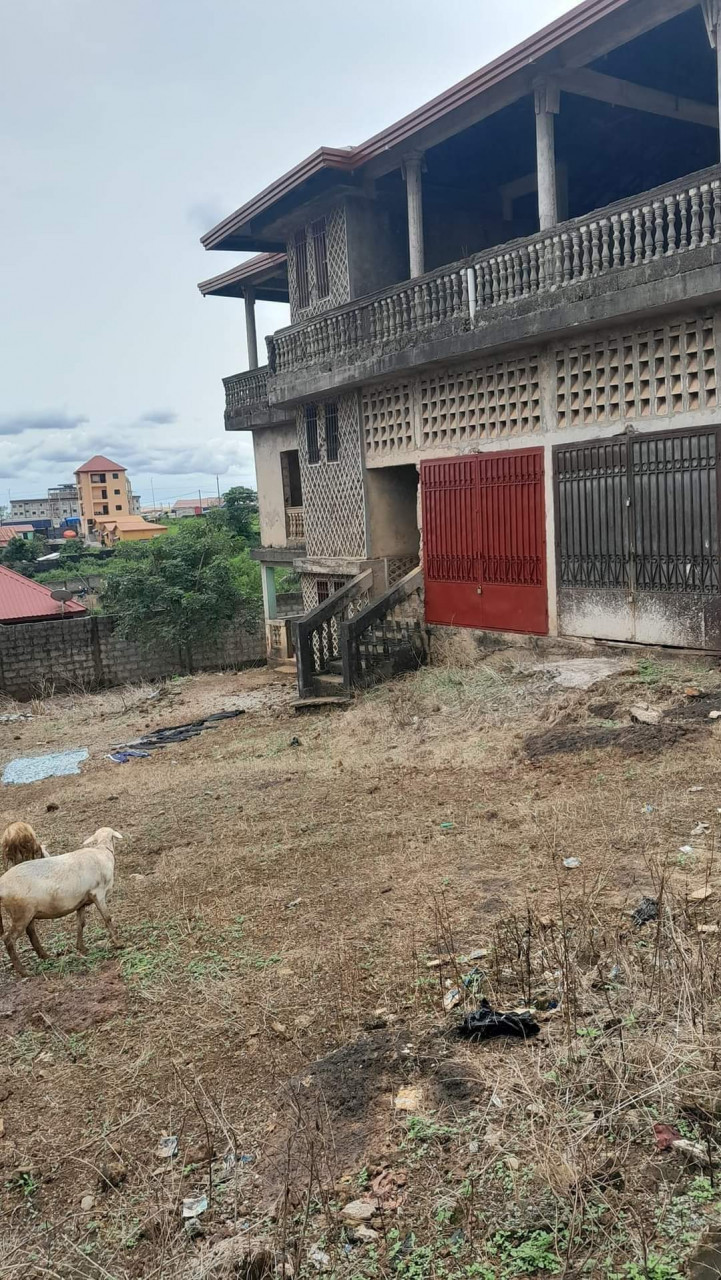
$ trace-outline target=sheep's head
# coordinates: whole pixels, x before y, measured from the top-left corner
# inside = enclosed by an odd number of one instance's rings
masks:
[[[122,840],[122,835],[113,829],[108,827],[101,827],[91,836],[83,842],[84,846],[89,846],[106,848],[114,852],[115,840]]]

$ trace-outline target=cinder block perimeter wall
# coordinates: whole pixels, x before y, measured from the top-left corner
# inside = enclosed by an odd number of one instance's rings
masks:
[[[209,644],[191,646],[190,654],[173,651],[164,646],[148,649],[119,635],[113,618],[104,615],[54,621],[0,626],[0,693],[22,700],[63,690],[107,687],[196,671],[230,668],[266,660],[266,646],[262,618],[245,631],[239,623],[229,627]]]

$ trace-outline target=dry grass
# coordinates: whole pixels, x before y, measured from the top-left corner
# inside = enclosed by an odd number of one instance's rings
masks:
[[[478,668],[438,668],[383,687],[334,717],[298,720],[286,710],[291,690],[263,672],[173,681],[160,703],[142,690],[47,701],[28,722],[0,726],[2,761],[62,742],[92,748],[82,775],[3,791],[1,821],[27,819],[55,852],[107,821],[125,834],[114,904],[125,947],[116,957],[97,928],[87,962],[67,953],[18,985],[5,967],[0,976],[0,1173],[4,1218],[0,1278],[195,1276],[200,1259],[243,1223],[306,1274],[308,1248],[321,1247],[338,1276],[487,1279],[546,1270],[669,1280],[718,1204],[706,1170],[655,1148],[652,1120],[676,1123],[715,1155],[715,1116],[700,1114],[688,1092],[721,1098],[717,985],[720,935],[695,932],[718,914],[717,830],[719,731],[711,727],[649,756],[600,750],[528,764],[522,740],[552,722],[582,723],[595,700],[674,702],[691,676],[717,686],[716,673],[641,667],[585,694],[563,692],[515,652],[495,655]],[[442,1005],[443,985],[469,970],[460,960],[429,970],[428,959],[449,948],[460,955],[478,946],[489,950],[481,982],[490,999],[512,1005],[558,990],[561,1012],[550,1014],[537,1043],[469,1046],[453,1039]],[[115,767],[104,756],[110,745],[144,730],[246,702],[246,716],[144,761]],[[378,1216],[378,1239],[347,1252],[340,1211],[387,1167],[408,1177]],[[203,1239],[191,1240],[181,1224],[180,1202],[197,1189],[210,1194]],[[635,931],[627,914],[645,892],[662,898],[661,922]],[[392,1110],[394,1091],[417,1080],[424,1089],[423,1111],[408,1117]],[[165,1163],[154,1152],[162,1133],[178,1134],[180,1157]],[[63,923],[43,928],[54,950],[69,944],[72,927]],[[694,907],[689,894],[707,884],[717,895]],[[221,1158],[230,1150],[238,1160],[228,1177]],[[709,834],[689,838],[698,820],[710,823]],[[561,860],[573,854],[582,867],[567,872]]]

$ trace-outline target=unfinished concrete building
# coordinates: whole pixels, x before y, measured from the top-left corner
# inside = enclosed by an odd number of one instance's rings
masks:
[[[522,44],[357,148],[321,148],[204,235],[206,249],[258,254],[200,286],[202,293],[244,298],[250,369],[226,378],[226,429],[253,432],[260,500],[265,608],[271,656],[296,651],[302,697],[371,679],[420,656],[425,624],[628,641],[721,651],[718,367],[721,341],[721,180],[718,95],[721,18],[719,0],[588,0]],[[259,368],[253,306],[259,297],[289,302],[290,324],[268,338],[268,364]],[[272,582],[279,565],[300,572],[304,612],[291,626],[278,613]]]

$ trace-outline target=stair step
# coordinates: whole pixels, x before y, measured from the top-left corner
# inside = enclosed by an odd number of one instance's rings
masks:
[[[350,704],[350,699],[347,697],[320,696],[310,698],[300,699],[296,700],[292,705],[296,714],[341,708],[346,709]]]
[[[339,674],[329,671],[314,676],[316,684],[326,683],[335,686],[344,684],[342,674]]]

